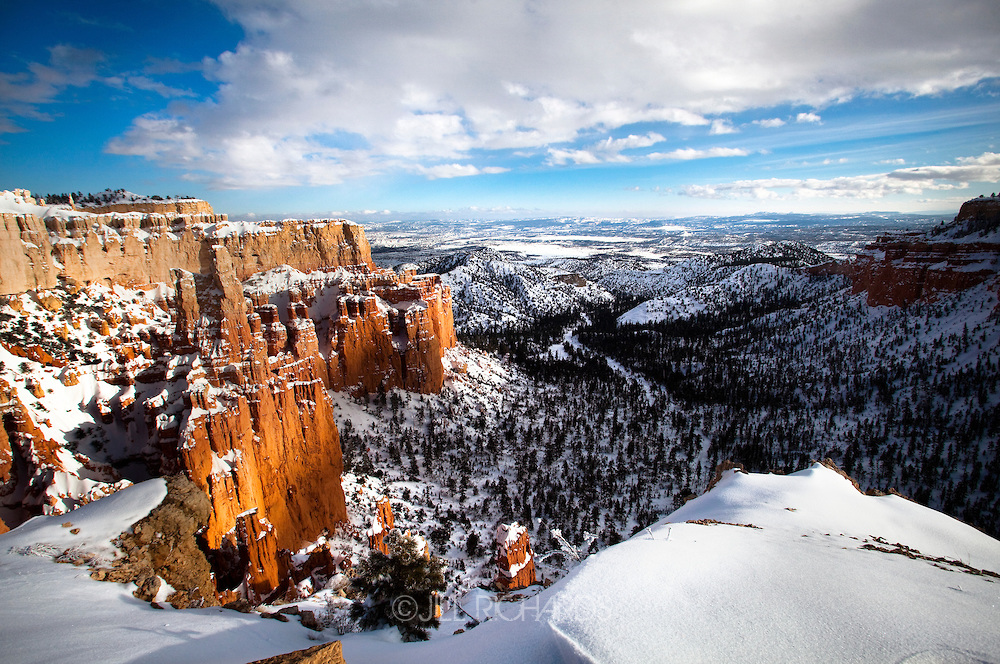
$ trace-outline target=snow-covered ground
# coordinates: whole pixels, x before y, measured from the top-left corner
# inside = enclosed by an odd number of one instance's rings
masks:
[[[111,540],[151,511],[166,495],[164,480],[156,479],[135,485],[62,516],[37,517],[0,537],[0,659],[9,664],[68,662],[244,662],[314,645],[309,631],[297,624],[283,624],[254,615],[216,608],[188,610],[158,609],[132,596],[135,585],[92,581],[87,567],[55,562],[51,559],[69,549],[75,553],[95,553],[106,560],[114,555]]]
[[[560,582],[519,603],[499,603],[477,590],[462,605],[485,621],[455,636],[455,619],[428,643],[402,644],[396,629],[339,636],[332,630],[311,634],[294,620],[286,624],[225,610],[157,610],[130,596],[131,586],[92,581],[84,568],[52,562],[50,554],[73,546],[107,552],[107,539],[150,510],[164,495],[160,479],[142,483],[60,517],[39,517],[0,538],[0,634],[5,662],[99,661],[104,662],[242,662],[308,646],[319,640],[341,638],[347,662],[756,662],[1000,662],[1000,578],[982,573],[1000,571],[1000,542],[946,516],[896,496],[870,497],[857,492],[849,481],[819,464],[789,476],[727,473],[715,488],[629,540],[589,557]],[[68,519],[80,532],[62,526]]]

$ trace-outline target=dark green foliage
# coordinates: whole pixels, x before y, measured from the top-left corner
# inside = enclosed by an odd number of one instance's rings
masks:
[[[445,591],[444,561],[436,556],[425,557],[423,550],[417,539],[393,529],[385,537],[390,556],[376,550],[360,562],[352,585],[367,599],[355,602],[351,615],[365,631],[391,625],[396,626],[406,641],[428,640],[427,628],[437,628],[440,623],[436,616],[437,600],[436,593]]]

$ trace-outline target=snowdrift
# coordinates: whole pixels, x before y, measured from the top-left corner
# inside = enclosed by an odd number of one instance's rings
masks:
[[[466,608],[487,621],[464,633],[415,644],[401,644],[396,629],[341,637],[347,662],[802,662],[1000,662],[1000,577],[1000,543],[956,520],[896,496],[866,497],[837,472],[818,465],[788,476],[727,472],[715,488],[629,540],[592,556],[561,581],[522,603],[492,603],[481,593],[469,595]],[[155,481],[136,486],[60,517],[40,517],[0,537],[0,635],[7,663],[61,661],[68,653],[87,661],[122,662],[154,661],[241,662],[311,645],[303,627],[220,610],[158,611],[131,597],[129,587],[91,581],[85,571],[24,550],[68,546],[78,536],[95,545],[154,507],[162,497],[162,486]],[[66,519],[82,527],[76,536],[60,525]]]

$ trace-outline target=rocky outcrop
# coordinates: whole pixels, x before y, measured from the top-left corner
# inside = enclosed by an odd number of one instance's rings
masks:
[[[218,605],[211,568],[197,541],[197,534],[208,522],[211,511],[211,504],[207,496],[192,482],[181,474],[166,478],[167,495],[158,507],[120,536],[117,543],[124,554],[110,569],[96,569],[91,574],[92,578],[103,581],[135,583],[138,588],[132,593],[138,598],[151,602],[159,596],[163,581],[174,590],[162,600],[177,608],[197,608]]]
[[[345,664],[340,640],[315,646],[305,649],[252,662],[249,664]]]
[[[384,497],[377,504],[377,511],[376,516],[372,525],[365,533],[371,549],[379,551],[386,555],[390,555],[388,546],[385,541],[385,536],[394,526],[394,515],[388,498]]]
[[[857,256],[847,271],[852,280],[854,293],[866,292],[869,306],[904,306],[919,300],[933,300],[941,293],[959,292],[996,278],[1000,270],[1000,237],[996,234],[1000,221],[1000,199],[992,197],[972,200],[964,204],[953,222],[928,232],[880,237]]]
[[[450,301],[447,291],[432,276],[397,278],[395,274],[363,265],[309,275],[285,270],[282,275],[299,279],[298,286],[275,285],[279,274],[263,274],[243,287],[230,252],[222,245],[214,246],[212,277],[176,270],[174,345],[195,351],[199,358],[185,378],[188,386],[184,398],[190,410],[176,440],[171,431],[157,439],[165,461],[162,471],[184,468],[213,501],[213,511],[204,537],[215,561],[226,561],[227,569],[219,571],[223,590],[237,590],[259,600],[277,589],[283,592],[296,584],[288,553],[315,539],[347,517],[340,481],[341,453],[328,388],[369,392],[396,387],[422,391],[440,390],[443,377],[441,334],[451,344],[455,336],[442,309]],[[326,343],[322,343],[316,329],[326,329]],[[391,528],[391,510],[381,516]]]
[[[499,573],[494,583],[501,591],[509,591],[521,589],[536,583],[536,573],[527,529],[515,522],[511,524],[500,524],[497,528],[495,534],[495,542],[497,546],[497,564]]]
[[[338,298],[336,314],[330,327],[329,340],[332,351],[328,360],[331,386],[337,389],[356,387],[363,392],[372,393],[397,387],[427,393],[440,391],[445,373],[440,360],[445,349],[453,347],[456,343],[451,312],[450,290],[441,284],[439,275],[409,276],[407,283],[396,283],[390,273],[376,274],[376,284],[367,278],[348,287],[345,294]]]
[[[920,237],[913,236],[909,238],[881,237],[857,257],[851,272],[854,293],[867,292],[868,306],[904,306],[916,301],[933,299],[940,293],[953,293],[968,289],[995,277],[1000,269],[1000,244],[977,243],[929,242]]]

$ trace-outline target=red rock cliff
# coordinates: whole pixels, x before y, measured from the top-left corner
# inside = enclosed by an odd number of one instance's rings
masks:
[[[114,210],[100,214],[62,211],[41,219],[33,214],[0,213],[0,295],[55,287],[61,277],[83,282],[106,280],[125,285],[172,282],[170,270],[176,268],[207,275],[212,269],[212,246],[223,245],[232,255],[239,280],[286,263],[304,271],[335,266],[366,265],[373,268],[369,246],[362,227],[342,220],[262,222],[258,223],[228,222],[226,215],[216,215],[205,201],[175,201],[168,205],[164,203],[113,205]]]
[[[214,510],[205,539],[220,561],[225,551],[246,551],[238,576],[219,570],[228,580],[222,589],[235,588],[239,580],[246,594],[258,599],[287,586],[295,571],[288,569],[289,553],[347,518],[340,482],[341,454],[328,388],[369,392],[396,387],[426,392],[439,390],[443,380],[442,350],[455,342],[450,315],[450,294],[435,276],[398,278],[393,272],[373,269],[367,264],[306,274],[287,267],[261,274],[242,285],[233,258],[224,245],[214,246],[212,278],[176,269],[174,352],[196,351],[198,359],[185,378],[188,387],[184,396],[190,410],[177,438],[170,429],[158,433],[156,443],[164,455],[162,473],[183,469],[210,495]]]
[[[959,292],[996,278],[1000,268],[1000,238],[996,232],[1000,222],[1000,198],[992,197],[971,200],[965,203],[952,223],[925,233],[881,237],[866,247],[846,270],[851,277],[854,293],[867,292],[868,305],[904,306],[918,300],[934,299],[939,293]]]

